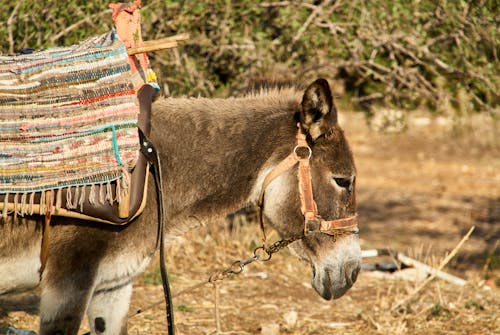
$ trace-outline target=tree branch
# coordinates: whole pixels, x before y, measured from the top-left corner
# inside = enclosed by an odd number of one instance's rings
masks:
[[[7,21],[7,25],[9,40],[9,53],[12,54],[14,53],[14,49],[15,43],[13,35],[13,26],[15,23],[17,19],[17,13],[19,9],[21,2],[19,1],[16,5],[9,18]]]
[[[92,24],[92,19],[106,15],[110,15],[112,13],[112,9],[108,9],[98,13],[97,13],[88,17],[86,17],[75,23],[71,25],[62,31],[55,35],[50,39],[50,43],[53,44],[62,37],[66,35],[72,31],[76,29],[85,23]]]

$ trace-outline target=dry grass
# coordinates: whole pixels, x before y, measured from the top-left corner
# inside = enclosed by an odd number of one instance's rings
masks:
[[[220,302],[218,308],[221,318],[221,327],[224,334],[260,334],[267,325],[278,324],[282,334],[494,334],[500,326],[498,311],[500,297],[497,291],[480,286],[473,279],[470,285],[462,288],[437,280],[433,282],[413,297],[410,304],[404,305],[395,311],[391,308],[407,298],[420,283],[414,281],[376,278],[369,272],[363,272],[354,287],[342,299],[332,302],[323,302],[310,287],[310,271],[307,265],[297,260],[286,251],[264,264],[250,265],[241,276],[222,282],[220,289]],[[172,246],[169,250],[169,263],[171,268],[172,286],[174,293],[196,284],[214,270],[229,265],[233,260],[247,257],[250,253],[250,246],[258,241],[258,230],[254,227],[242,227],[238,233],[230,233],[216,230],[220,225],[214,224],[197,231],[189,233],[183,243]],[[210,284],[175,299],[177,329],[180,334],[214,334],[216,329],[214,289]],[[157,334],[165,333],[162,304],[131,318],[131,334],[141,334],[145,331]],[[138,282],[134,307],[144,309],[150,301],[161,300],[161,287],[152,285],[145,285],[141,280],[155,274],[158,268],[154,264]],[[430,263],[444,255],[426,254],[423,258],[415,247],[413,255]],[[297,324],[287,323],[286,319],[290,312],[297,313]]]

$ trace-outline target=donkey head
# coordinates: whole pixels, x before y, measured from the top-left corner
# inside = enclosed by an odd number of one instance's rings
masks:
[[[312,191],[319,215],[325,220],[332,220],[355,216],[355,181],[356,171],[352,154],[343,132],[337,122],[337,114],[328,82],[323,79],[318,79],[305,90],[299,110],[296,114],[296,120],[302,133],[306,136],[308,144],[312,151],[310,160]],[[299,258],[307,261],[313,268],[312,286],[326,300],[339,298],[354,284],[360,268],[361,252],[357,234],[343,234],[341,229],[337,234],[331,235],[319,232],[310,233],[290,246]],[[283,238],[301,234],[304,230],[304,217],[301,211],[301,203],[298,188],[296,169],[291,169],[272,182],[267,189],[264,205],[264,214],[269,223],[276,228]]]

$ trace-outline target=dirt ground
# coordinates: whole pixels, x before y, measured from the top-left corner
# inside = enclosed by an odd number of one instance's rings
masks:
[[[417,294],[412,293],[422,278],[412,268],[393,274],[363,271],[352,289],[340,299],[326,302],[315,293],[310,284],[311,270],[286,250],[273,256],[271,262],[250,264],[241,275],[224,281],[216,287],[207,285],[180,295],[183,290],[207,278],[212,271],[226,267],[234,260],[248,258],[259,237],[256,227],[242,226],[231,232],[221,228],[220,222],[189,233],[167,251],[174,298],[176,326],[179,334],[428,334],[500,334],[500,197],[500,149],[498,125],[486,117],[474,117],[463,121],[446,118],[429,118],[429,114],[414,116],[405,121],[409,128],[402,133],[382,132],[369,128],[360,113],[345,113],[340,120],[352,145],[358,168],[357,189],[362,245],[363,249],[390,247],[436,267],[471,227],[475,225],[475,232],[444,270],[469,281],[465,287],[459,287],[441,280],[433,281]],[[129,334],[166,334],[164,310],[157,261],[136,281],[129,321]],[[37,299],[33,293],[0,299],[0,305],[9,313],[0,316],[0,331],[10,324],[23,328],[37,329]],[[409,300],[398,309],[391,308],[405,299]],[[81,328],[82,334],[89,330],[85,324]]]

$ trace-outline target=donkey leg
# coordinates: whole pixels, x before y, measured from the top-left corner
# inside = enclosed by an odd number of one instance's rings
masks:
[[[42,290],[40,306],[40,335],[68,335],[77,334],[87,306],[93,286],[92,281],[83,280],[79,285],[75,285],[71,275],[67,276],[69,277],[60,282],[45,286],[42,279]]]
[[[91,329],[91,334],[114,334],[127,335],[127,314],[129,307],[132,291],[132,282],[130,281],[113,287],[95,291],[87,311],[87,315]]]
[[[76,239],[80,236],[89,236],[82,233],[82,228],[70,226],[54,226],[52,232],[49,247],[49,255],[45,269],[43,273],[41,283],[40,320],[40,335],[47,335],[61,334],[66,335],[76,335],[78,331],[96,284],[97,269],[100,257],[98,252],[91,252],[91,246]]]

